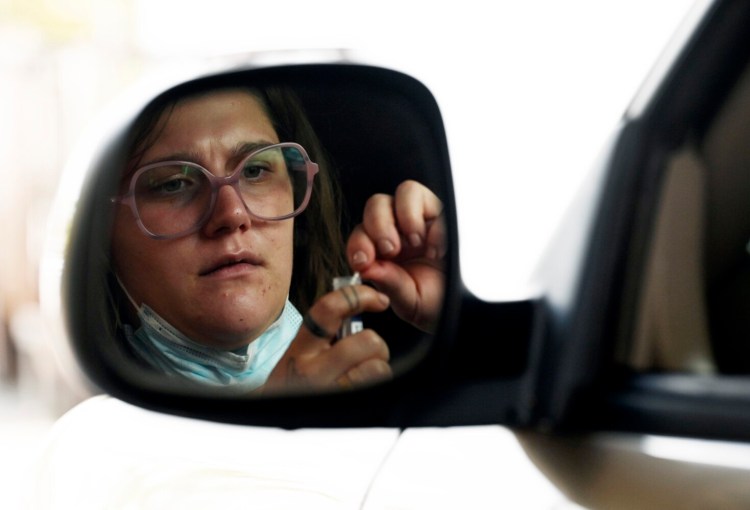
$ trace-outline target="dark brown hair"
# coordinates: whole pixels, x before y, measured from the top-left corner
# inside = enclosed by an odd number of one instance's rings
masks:
[[[306,148],[312,160],[318,163],[320,170],[315,180],[310,203],[305,211],[295,218],[294,237],[294,265],[290,293],[291,300],[303,315],[316,299],[331,288],[332,278],[348,273],[344,255],[344,244],[342,232],[342,198],[338,179],[333,175],[331,167],[316,134],[295,95],[287,89],[269,88],[258,91],[281,142],[297,142]]]

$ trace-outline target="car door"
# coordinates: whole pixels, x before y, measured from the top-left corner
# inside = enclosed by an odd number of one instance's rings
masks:
[[[739,26],[748,14],[743,4],[716,1],[671,66],[656,71],[660,79],[651,82],[630,106],[606,166],[608,174],[586,257],[578,261],[587,268],[575,313],[553,320],[553,328],[566,332],[547,352],[545,373],[556,372],[541,391],[547,397],[543,419],[572,435],[530,434],[527,450],[585,506],[600,507],[740,508],[748,504],[742,488],[747,479],[747,465],[738,461],[747,449],[748,383],[740,337],[746,325],[739,312],[748,308],[746,278],[748,227],[747,201],[748,179],[744,142],[748,113],[745,107],[748,39]]]

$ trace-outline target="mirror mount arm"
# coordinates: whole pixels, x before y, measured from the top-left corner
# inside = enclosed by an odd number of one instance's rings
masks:
[[[533,350],[541,321],[541,308],[537,299],[503,302],[490,302],[480,299],[464,287],[462,291],[461,305],[458,321],[456,340],[446,352],[447,364],[450,369],[439,389],[433,389],[434,400],[429,398],[410,415],[418,418],[409,420],[411,426],[430,426],[472,424],[494,424],[501,423],[512,426],[529,425],[534,415],[533,382],[537,379],[533,373]]]

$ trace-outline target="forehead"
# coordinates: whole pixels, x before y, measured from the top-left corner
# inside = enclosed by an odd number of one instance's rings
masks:
[[[278,142],[278,138],[271,120],[259,99],[248,91],[238,90],[223,90],[181,99],[175,104],[174,108],[166,110],[161,114],[157,123],[156,135],[153,145],[146,152],[146,156],[160,156],[154,152],[189,151],[220,147],[233,148],[236,144],[258,141]]]

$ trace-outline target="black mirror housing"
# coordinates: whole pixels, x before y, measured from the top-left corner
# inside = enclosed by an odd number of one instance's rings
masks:
[[[117,188],[119,176],[113,169],[126,164],[128,131],[140,110],[129,111],[104,145],[93,154],[72,227],[63,275],[63,296],[73,353],[89,378],[103,390],[123,400],[155,410],[222,421],[290,427],[309,426],[408,426],[410,402],[416,398],[428,400],[445,367],[458,324],[459,304],[461,300],[456,217],[446,137],[437,103],[427,88],[413,78],[391,70],[350,64],[319,64],[231,70],[200,77],[170,87],[167,93],[188,93],[217,87],[290,85],[301,100],[328,154],[342,170],[342,185],[354,210],[361,207],[367,197],[376,192],[390,192],[404,179],[417,179],[435,192],[444,204],[448,242],[445,297],[440,325],[433,338],[415,343],[407,363],[410,368],[390,382],[364,389],[334,394],[255,398],[251,400],[181,387],[142,371],[125,362],[121,347],[113,340],[107,314],[108,296],[106,277],[112,212],[109,199]],[[394,172],[394,160],[402,163],[395,168],[409,170]]]

